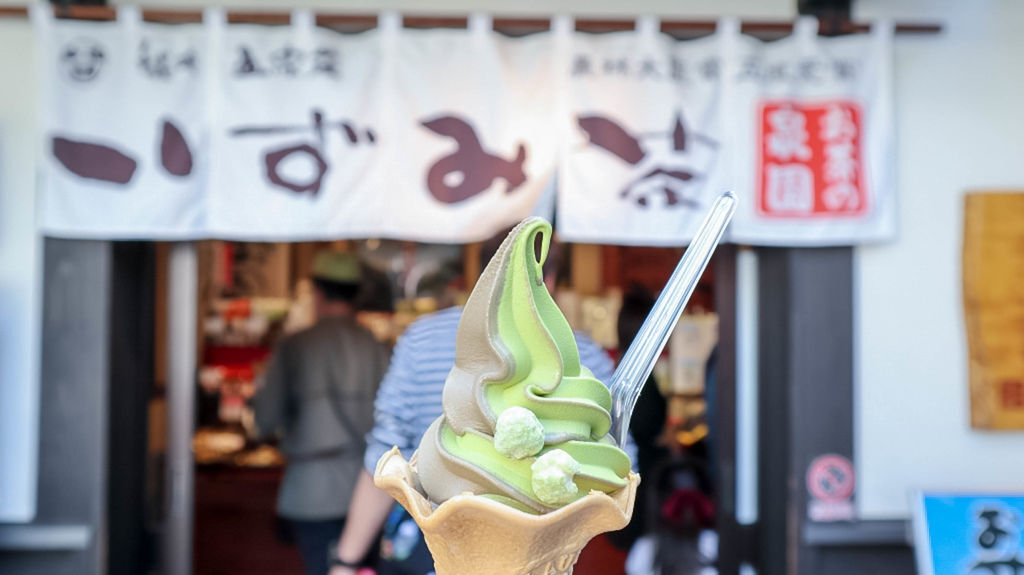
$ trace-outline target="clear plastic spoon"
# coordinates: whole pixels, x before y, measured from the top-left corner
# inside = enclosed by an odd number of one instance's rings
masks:
[[[631,416],[641,391],[684,309],[735,211],[737,200],[733,192],[726,192],[716,199],[666,285],[613,375],[610,387],[613,400],[611,433],[620,445],[624,445]]]

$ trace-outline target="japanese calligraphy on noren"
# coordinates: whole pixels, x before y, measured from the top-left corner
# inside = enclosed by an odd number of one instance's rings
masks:
[[[527,180],[523,167],[526,157],[525,144],[519,143],[515,157],[508,160],[494,153],[485,151],[472,125],[464,119],[454,116],[443,116],[421,122],[424,127],[439,135],[453,139],[457,145],[456,151],[441,158],[432,164],[427,173],[427,188],[436,199],[445,203],[458,203],[478,195],[491,187],[497,179],[506,181],[505,193],[511,193]]]
[[[642,207],[647,207],[659,199],[662,206],[694,208],[700,206],[691,184],[700,179],[707,168],[706,162],[717,148],[717,142],[706,136],[691,133],[685,128],[681,114],[677,114],[672,126],[665,130],[634,134],[614,119],[604,116],[581,116],[577,118],[578,125],[589,138],[589,144],[602,149],[633,167],[631,179],[619,191],[619,197]]]
[[[162,45],[154,39],[145,38],[140,41],[138,51],[138,66],[149,77],[155,79],[169,79],[178,73],[196,74],[197,70],[197,55],[195,49],[189,48],[181,50],[176,50],[171,47]]]
[[[768,102],[761,107],[758,173],[758,210],[762,215],[792,217],[849,216],[863,214],[869,206],[864,174],[862,142],[862,115],[858,104],[848,101],[834,101],[824,103],[806,104],[790,102]]]
[[[164,169],[171,175],[182,177],[191,175],[193,166],[193,156],[188,144],[180,129],[172,121],[164,120],[162,127],[160,150],[161,163]]]
[[[697,60],[688,60],[675,55],[663,56],[631,56],[601,57],[583,53],[576,53],[571,60],[570,75],[575,78],[598,77],[615,77],[632,80],[647,80],[686,83],[696,81],[709,81],[717,79],[719,74],[719,61],[717,57],[710,57]]]
[[[431,241],[477,241],[514,218],[558,210],[560,231],[568,241],[681,246],[692,239],[706,200],[731,187],[748,198],[729,231],[731,240],[750,245],[845,245],[892,239],[896,227],[890,27],[833,41],[807,31],[764,43],[728,21],[696,39],[659,34],[656,19],[643,19],[632,33],[592,34],[554,23],[546,33],[507,36],[473,24],[462,30],[411,31],[389,16],[375,30],[323,29],[307,11],[285,26],[240,25],[214,10],[198,22],[154,23],[129,10],[112,22],[90,23],[55,17],[52,10],[31,10],[40,40],[41,120],[43,227],[49,233],[103,237],[256,237],[274,239],[381,236]],[[1024,377],[1014,372],[992,382],[991,405],[1024,414]]]
[[[131,181],[139,165],[139,161],[132,157],[129,152],[122,151],[112,146],[88,141],[79,141],[56,135],[52,140],[52,154],[70,172],[81,178],[102,181],[123,186]],[[166,172],[174,176],[183,177],[191,175],[193,166],[193,156],[187,141],[182,132],[171,120],[164,119],[160,129],[159,148],[161,165]]]
[[[318,75],[337,78],[341,75],[340,55],[336,48],[330,47],[321,47],[305,50],[293,45],[286,44],[261,57],[253,47],[245,45],[238,45],[233,72],[236,77],[261,76],[272,75],[290,77],[309,75]]]
[[[855,80],[858,72],[857,63],[849,60],[838,59],[826,61],[811,59],[780,61],[767,61],[758,55],[753,55],[744,59],[740,64],[739,81],[754,81],[768,83],[801,82],[812,85],[826,82],[847,81]]]
[[[52,139],[52,153],[59,162],[72,173],[82,178],[103,181],[123,185],[128,183],[134,175],[138,164],[136,160],[126,154],[112,147],[96,143],[73,140],[59,136]]]
[[[615,77],[632,80],[657,80],[684,83],[699,81],[711,81],[719,78],[720,66],[718,57],[708,57],[700,59],[687,59],[676,55],[658,56],[630,56],[602,57],[584,53],[576,53],[570,61],[570,75],[577,78],[594,77]],[[812,59],[805,59],[794,61],[767,61],[756,54],[742,60],[738,70],[738,80],[777,83],[797,81],[812,84],[827,82],[855,80],[858,71],[857,64],[853,61],[838,59],[829,61]]]
[[[310,139],[284,146],[265,150],[263,158],[264,175],[271,184],[297,193],[309,192],[311,196],[316,196],[320,191],[326,174],[330,167],[328,159],[324,157],[327,131],[334,128],[344,137],[342,141],[351,146],[362,144],[372,145],[377,140],[374,132],[367,128],[359,128],[347,121],[327,122],[321,110],[315,109],[311,111],[311,125],[301,125],[240,126],[230,131],[230,135],[234,137],[256,136],[273,137],[288,136],[292,134],[310,134]],[[311,169],[305,174],[296,175],[289,165],[305,163],[306,167]]]

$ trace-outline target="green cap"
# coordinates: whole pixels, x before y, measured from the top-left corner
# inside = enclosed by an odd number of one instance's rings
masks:
[[[354,254],[343,252],[325,251],[317,254],[314,259],[312,274],[313,278],[341,283],[359,283],[362,277],[361,263]]]

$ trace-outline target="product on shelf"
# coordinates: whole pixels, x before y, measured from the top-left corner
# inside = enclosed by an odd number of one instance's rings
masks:
[[[227,461],[235,454],[240,452],[244,449],[246,442],[244,435],[235,431],[211,429],[200,429],[193,437],[192,447],[197,462],[201,464],[215,463]]]

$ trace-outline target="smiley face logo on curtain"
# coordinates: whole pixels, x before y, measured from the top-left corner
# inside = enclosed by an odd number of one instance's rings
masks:
[[[103,67],[106,57],[105,51],[100,43],[90,38],[79,37],[66,44],[61,52],[60,59],[61,64],[69,78],[77,82],[90,82],[98,76]]]

